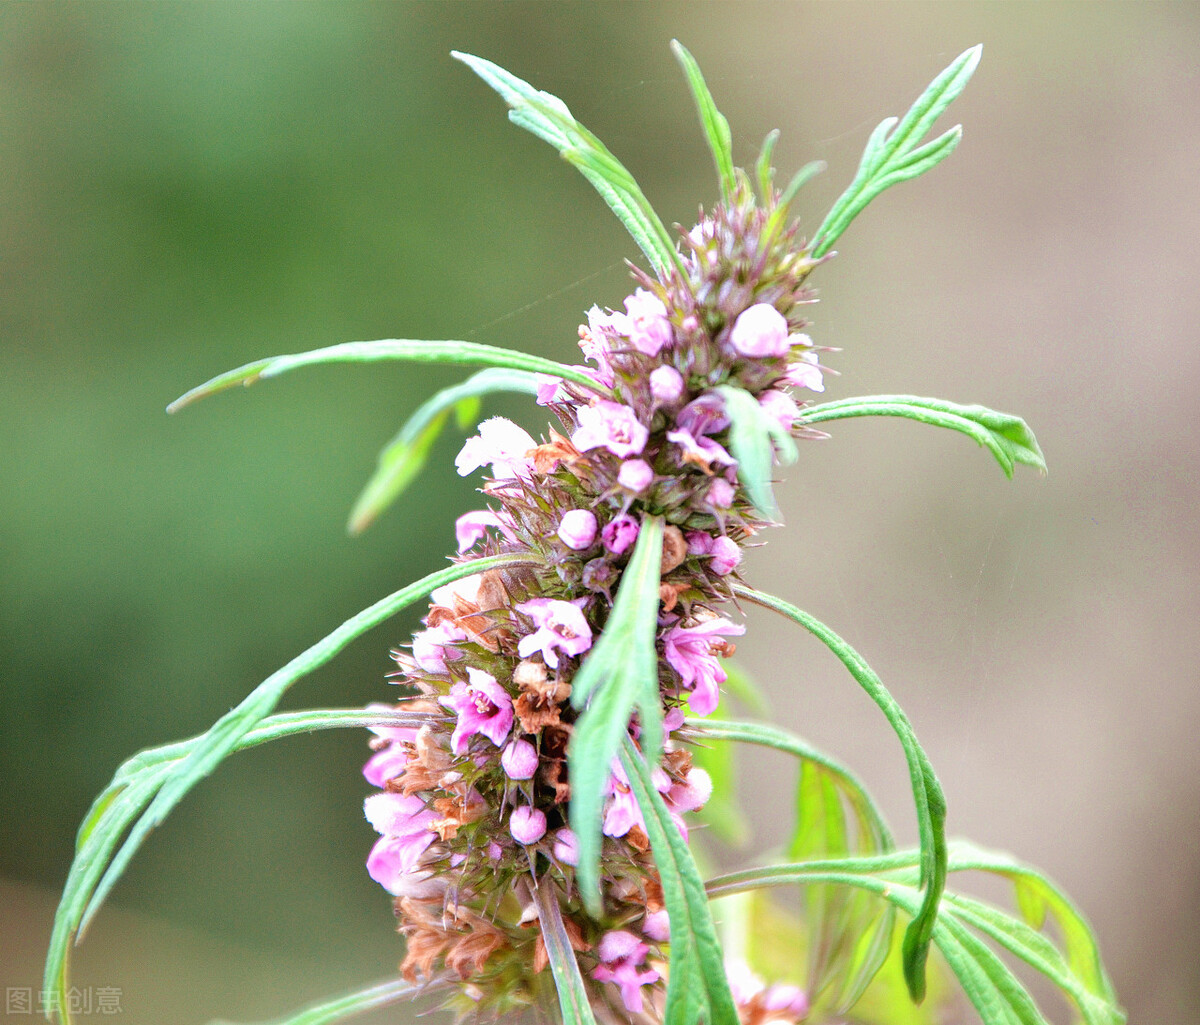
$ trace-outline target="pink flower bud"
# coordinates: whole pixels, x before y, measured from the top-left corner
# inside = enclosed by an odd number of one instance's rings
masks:
[[[553,857],[562,863],[574,866],[578,861],[578,849],[576,836],[569,827],[562,827],[556,831],[553,847]]]
[[[533,777],[538,767],[539,757],[535,748],[528,740],[518,739],[509,743],[505,748],[501,756],[501,763],[505,773],[511,780],[527,780]]]
[[[759,303],[750,307],[739,315],[730,333],[729,339],[734,348],[743,355],[753,358],[778,357],[787,355],[789,348],[787,321],[771,304]]]
[[[669,940],[669,918],[668,913],[664,908],[656,912],[648,912],[643,919],[642,931],[645,936],[659,942],[665,942]]]
[[[709,567],[717,575],[725,575],[732,571],[741,561],[742,555],[736,543],[726,536],[722,536],[714,539]]]
[[[799,415],[799,410],[794,400],[784,392],[772,389],[763,392],[759,397],[759,404],[763,411],[778,421],[785,430],[790,431]]]
[[[637,289],[633,295],[626,298],[625,305],[628,312],[628,338],[635,349],[649,356],[657,356],[662,349],[672,343],[672,329],[666,313],[666,308],[660,299],[644,289]]]
[[[584,550],[594,542],[598,527],[596,517],[591,511],[582,509],[573,509],[563,515],[557,532],[560,539],[569,547],[575,550]]]
[[[712,480],[707,492],[707,500],[713,507],[725,509],[730,507],[734,501],[735,493],[734,488],[725,479],[718,477]]]
[[[529,806],[518,806],[511,812],[509,828],[511,834],[516,841],[524,845],[534,844],[546,834],[546,818],[544,812]]]
[[[645,461],[640,459],[632,459],[623,462],[618,474],[618,482],[622,487],[639,494],[653,482],[654,474],[652,467]]]
[[[633,544],[637,537],[640,529],[638,521],[629,515],[622,515],[612,520],[603,527],[601,532],[604,545],[614,554],[619,555],[623,553]]]
[[[672,404],[682,396],[684,389],[684,380],[680,373],[672,367],[663,365],[651,372],[649,379],[651,394],[656,402],[662,404]]]

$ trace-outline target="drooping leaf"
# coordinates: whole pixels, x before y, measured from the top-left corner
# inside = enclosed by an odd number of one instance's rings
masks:
[[[924,902],[906,932],[903,950],[906,980],[914,1000],[920,1001],[924,993],[924,967],[946,875],[945,801],[943,792],[926,754],[919,744],[908,718],[873,671],[855,650],[826,625],[788,602],[741,585],[734,585],[736,595],[778,612],[802,626],[828,647],[881,710],[898,736],[908,764],[919,829],[921,857],[920,885],[924,891]]]
[[[608,390],[599,385],[579,368],[565,365],[542,357],[479,343],[460,341],[429,341],[387,339],[374,341],[347,342],[303,353],[277,356],[258,360],[219,375],[185,393],[167,407],[167,413],[173,413],[197,400],[238,385],[248,386],[259,380],[274,377],[302,367],[330,363],[366,363],[384,361],[400,361],[487,366],[556,376],[602,394],[608,394]]]
[[[650,767],[627,733],[622,742],[621,761],[644,819],[655,863],[658,869],[670,923],[670,954],[668,987],[663,1017],[664,1025],[738,1025],[739,1020],[726,977],[724,962],[704,887],[689,848],[681,836],[653,782]]]
[[[733,161],[731,133],[729,123],[717,108],[696,61],[688,50],[677,40],[671,40],[671,49],[683,69],[695,101],[707,142],[712,153],[723,200],[728,201],[733,199],[736,186]]]
[[[730,419],[730,450],[737,462],[738,477],[755,507],[766,519],[779,521],[780,515],[771,486],[775,454],[786,464],[793,463],[798,456],[795,442],[777,419],[764,410],[750,393],[734,386],[723,385],[713,389],[724,398],[726,412]]]
[[[991,452],[1007,477],[1012,478],[1015,463],[1022,463],[1046,472],[1045,460],[1033,433],[1022,418],[992,410],[980,405],[963,405],[941,400],[908,395],[880,395],[831,401],[802,409],[799,422],[807,426],[832,420],[866,416],[898,416],[958,431],[972,438]]]
[[[932,936],[986,1025],[1045,1025],[1045,1020],[1020,981],[977,933],[994,941],[1049,979],[1072,1001],[1085,1025],[1123,1025],[1125,1019],[1103,967],[1094,937],[1086,921],[1054,885],[1041,874],[1006,855],[986,851],[958,841],[950,847],[948,867],[951,872],[982,871],[1006,877],[1013,883],[1019,917],[967,895],[945,892]],[[866,890],[886,899],[907,915],[917,915],[923,903],[918,889],[920,851],[903,851],[871,858],[852,858],[774,866],[734,873],[709,881],[708,891],[713,897],[757,887],[785,885],[790,882],[824,882]],[[1041,912],[1051,910],[1063,950],[1042,929]],[[1040,907],[1031,913],[1031,901]]]
[[[382,982],[361,990],[354,991],[308,1007],[294,1014],[259,1025],[330,1025],[370,1011],[388,1006],[413,997],[436,991],[437,987],[424,986],[416,987],[399,978]],[[214,1021],[209,1025],[235,1025],[229,1022]]]
[[[938,117],[961,92],[974,72],[983,48],[978,45],[966,51],[937,76],[898,123],[895,117],[886,118],[873,132],[864,150],[855,178],[835,203],[812,238],[812,255],[819,258],[828,251],[857,215],[879,194],[893,185],[924,173],[952,152],[961,137],[961,128],[956,126],[926,145],[920,143]]]
[[[349,519],[348,530],[350,534],[359,534],[376,519],[383,510],[394,501],[421,471],[433,443],[439,435],[452,409],[461,429],[469,426],[479,414],[478,396],[498,392],[537,393],[537,377],[529,371],[487,368],[461,383],[438,392],[417,409],[399,432],[380,453],[377,468],[357,500]]]
[[[642,738],[652,762],[656,764],[662,741],[662,713],[659,689],[656,638],[664,522],[658,517],[644,516],[632,556],[619,581],[612,611],[600,634],[572,681],[571,704],[584,709],[574,727],[568,750],[568,772],[571,785],[570,824],[578,843],[577,878],[582,898],[592,916],[600,916],[599,866],[604,789],[634,709],[638,711]]]
[[[534,883],[533,894],[538,913],[539,925],[555,984],[564,1025],[595,1025],[595,1020],[590,1004],[589,996],[563,921],[555,885],[549,875]]]
[[[566,160],[576,166],[597,190],[629,232],[661,280],[679,265],[679,258],[670,236],[630,173],[597,138],[574,118],[564,102],[551,94],[539,90],[490,61],[453,50],[451,56],[465,63],[510,106],[509,120],[554,146]]]
[[[213,771],[273,709],[287,689],[299,679],[327,662],[358,636],[443,585],[472,574],[527,563],[527,557],[506,555],[474,560],[435,572],[383,599],[346,622],[268,678],[200,738],[142,752],[121,766],[107,789],[96,799],[77,836],[75,856],[55,918],[46,964],[44,989],[60,994],[59,1007],[67,1008],[67,954],[72,941],[81,936],[141,843],[198,781]]]

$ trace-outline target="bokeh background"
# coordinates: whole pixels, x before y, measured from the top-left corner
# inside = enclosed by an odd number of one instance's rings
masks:
[[[845,421],[827,443],[807,445],[779,494],[789,525],[749,560],[748,576],[823,617],[866,654],[908,710],[949,793],[951,830],[1043,865],[1087,909],[1133,1021],[1183,1025],[1200,1006],[1200,792],[1197,484],[1200,290],[1200,8],[1193,4],[116,4],[0,5],[0,629],[0,987],[38,988],[44,944],[80,817],[122,759],[138,749],[202,731],[264,676],[359,608],[440,564],[476,485],[452,473],[456,439],[443,439],[419,488],[362,538],[347,538],[343,520],[380,447],[424,394],[462,375],[450,369],[385,366],[310,371],[165,417],[166,402],[207,376],[263,355],[374,337],[468,338],[569,360],[583,309],[621,302],[634,247],[587,184],[540,142],[508,125],[499,101],[447,51],[478,52],[554,92],[628,164],[667,222],[689,223],[716,186],[688,96],[666,44],[678,35],[698,56],[746,163],[775,126],[783,174],[816,157],[830,164],[798,203],[811,229],[853,173],[866,134],[967,45],[985,43],[984,63],[950,116],[966,124],[964,144],[946,165],[880,199],[842,239],[840,257],[819,273],[814,338],[842,348],[828,395],[915,391],[1022,413],[1036,429],[1052,471],[1010,481],[964,438],[897,421]],[[198,788],[145,847],[77,956],[79,985],[117,987],[130,1025],[271,1017],[314,997],[390,973],[401,954],[386,900],[361,867],[373,835],[361,816],[363,736],[349,732],[306,738],[240,755]],[[772,697],[776,718],[860,768],[905,840],[914,836],[902,757],[875,710],[814,641],[755,614],[741,655]],[[411,632],[412,615],[377,629],[288,697],[289,708],[386,699],[387,650]],[[746,759],[743,786],[762,847],[781,842],[792,797],[778,764]],[[489,408],[541,426],[528,407],[495,402]]]

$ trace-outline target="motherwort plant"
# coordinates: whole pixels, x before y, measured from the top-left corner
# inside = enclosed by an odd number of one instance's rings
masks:
[[[810,274],[832,255],[832,245],[875,194],[930,169],[958,145],[959,127],[923,143],[930,127],[975,71],[979,47],[960,55],[900,119],[888,118],[870,135],[856,178],[812,234],[802,237],[790,206],[814,165],[775,188],[771,133],[752,172],[733,166],[729,130],[690,55],[676,44],[718,171],[720,199],[690,230],[668,233],[622,164],[555,99],[480,58],[455,54],[506,100],[512,120],[553,145],[590,180],[630,232],[649,263],[617,310],[592,306],[578,335],[585,363],[573,366],[475,343],[395,340],[349,344],[247,364],[184,395],[171,410],[219,390],[322,362],[396,360],[483,365],[486,369],[429,399],[386,450],[351,519],[360,530],[410,482],[451,413],[473,418],[481,396],[502,390],[529,393],[554,421],[539,438],[505,418],[484,419],[456,457],[460,475],[485,470],[482,508],[458,518],[454,564],[377,602],[269,678],[203,736],[140,754],[123,766],[84,822],[48,956],[47,988],[67,992],[66,956],[147,834],[199,779],[234,751],[294,733],[343,725],[372,730],[365,815],[380,836],[366,858],[369,874],[390,894],[406,947],[398,978],[300,1013],[292,1022],[328,1022],[411,996],[435,994],[457,1015],[490,1018],[527,1008],[570,1025],[630,1021],[675,1025],[938,1020],[947,967],[987,1025],[1034,1025],[1046,1020],[996,946],[1050,978],[1091,1025],[1123,1021],[1085,921],[1049,881],[1009,858],[945,840],[943,793],[906,717],[862,658],[831,630],[788,602],[753,589],[740,575],[743,550],[781,519],[770,488],[775,465],[798,459],[797,441],[827,437],[817,425],[863,415],[901,416],[957,430],[986,446],[1010,477],[1016,462],[1045,468],[1035,439],[1022,420],[981,407],[899,395],[813,403],[824,389],[826,348],[806,335]],[[907,757],[921,841],[917,850],[897,850],[880,813],[850,771],[779,728],[716,715],[746,603],[770,608],[822,640],[888,718]],[[798,822],[786,861],[704,880],[688,845],[688,820],[727,782],[717,750],[731,740],[774,747],[799,759]],[[428,598],[424,627],[394,653],[399,700],[362,709],[271,714],[285,689],[373,624]],[[949,872],[995,872],[1015,886],[1015,915],[945,888]],[[794,923],[750,891],[783,886],[804,891],[804,917]],[[729,897],[721,931],[710,914],[710,900]],[[938,997],[925,1003],[927,974],[937,974]],[[793,945],[763,949],[770,929]]]

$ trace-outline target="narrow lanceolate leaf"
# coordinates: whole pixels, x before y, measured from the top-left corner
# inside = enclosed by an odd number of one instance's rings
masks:
[[[418,988],[399,979],[387,981],[310,1006],[298,1012],[262,1025],[329,1025],[424,994],[437,991],[439,987],[426,985]],[[209,1025],[234,1025],[228,1022],[217,1021]]]
[[[924,968],[946,874],[945,803],[943,792],[926,754],[917,741],[909,720],[874,672],[856,651],[827,626],[788,602],[741,585],[734,585],[735,594],[774,610],[800,624],[829,648],[882,711],[900,740],[908,765],[916,809],[921,847],[921,886],[924,890],[924,901],[905,934],[903,953],[906,982],[913,999],[920,1002],[925,992]]]
[[[973,74],[981,56],[982,46],[976,46],[966,51],[937,76],[898,123],[895,117],[885,119],[869,137],[855,178],[835,203],[813,236],[813,256],[819,258],[828,251],[857,215],[879,194],[893,185],[924,173],[951,153],[961,137],[961,128],[956,126],[923,147],[920,143],[938,117],[961,92]]]
[[[671,49],[683,69],[697,107],[703,129],[716,166],[722,197],[726,201],[732,200],[736,186],[733,161],[731,133],[729,123],[717,108],[696,61],[688,50],[676,40],[672,40]]]
[[[438,392],[417,409],[396,436],[381,452],[376,470],[359,497],[350,516],[348,529],[351,534],[361,533],[394,501],[421,471],[433,443],[439,435],[451,410],[455,413],[460,426],[466,427],[478,413],[478,397],[495,392],[537,393],[537,377],[529,371],[487,368],[461,383]]]
[[[897,416],[958,431],[972,438],[991,452],[1006,475],[1012,477],[1015,464],[1020,463],[1046,471],[1045,460],[1034,434],[1022,418],[992,410],[980,405],[963,405],[941,400],[908,395],[880,395],[837,400],[802,409],[799,422],[808,425],[839,419],[867,416]]]
[[[303,353],[270,357],[258,360],[217,376],[179,397],[167,407],[167,412],[173,413],[197,400],[238,385],[248,386],[259,380],[274,377],[302,367],[331,363],[366,363],[384,361],[400,361],[487,366],[556,376],[602,394],[609,393],[580,369],[533,355],[479,343],[460,341],[386,340],[347,342]]]
[[[758,723],[688,720],[702,737],[748,742],[782,751],[802,760],[797,793],[797,824],[787,852],[796,860],[819,860],[853,854],[861,856],[890,852],[895,844],[881,814],[860,781],[845,767],[799,738],[776,727]],[[895,910],[868,894],[815,884],[805,889],[810,962],[809,996],[817,1010],[827,1008],[839,1015],[857,1001],[889,955]]]
[[[771,486],[776,452],[784,464],[794,463],[798,455],[794,441],[776,418],[764,411],[755,398],[743,389],[727,385],[715,389],[724,399],[726,412],[730,419],[730,450],[737,462],[738,477],[755,507],[766,519],[779,521],[780,515]]]
[[[707,894],[692,855],[652,781],[651,769],[630,737],[625,736],[620,758],[642,813],[656,867],[659,873],[670,923],[670,951],[669,978],[663,1019],[664,1025],[738,1025],[739,1019],[728,984],[722,953],[710,912]]]
[[[619,582],[612,611],[599,636],[572,681],[572,705],[585,709],[576,722],[568,750],[568,772],[571,785],[570,824],[578,843],[577,874],[581,895],[591,915],[600,917],[599,866],[604,790],[634,709],[638,711],[642,737],[652,762],[657,763],[662,741],[662,717],[656,638],[663,536],[663,519],[646,515],[642,522],[634,552]]]
[[[533,894],[538,913],[539,925],[557,992],[563,1025],[596,1025],[588,993],[563,921],[555,884],[549,875],[534,883]]]
[[[661,280],[681,264],[670,235],[628,171],[596,137],[575,119],[564,102],[551,94],[536,89],[521,79],[488,60],[452,50],[452,56],[466,64],[486,83],[497,92],[510,108],[509,120],[555,147],[566,160],[576,166],[600,194],[632,236]]]
[[[1103,968],[1092,931],[1080,914],[1044,876],[1006,856],[956,841],[950,848],[948,868],[952,872],[989,872],[1009,879],[1014,885],[1019,916],[963,894],[946,892],[932,936],[986,1025],[1044,1025],[1044,1017],[1008,967],[983,939],[990,939],[1046,977],[1071,1000],[1085,1025],[1121,1025],[1126,1020]],[[903,851],[869,858],[851,858],[773,866],[734,873],[709,881],[707,890],[714,897],[766,886],[822,882],[864,890],[884,898],[907,915],[918,914],[922,903],[918,888],[920,852]],[[1053,916],[1054,937],[1043,931],[1045,911]]]
[[[67,1007],[65,996],[68,948],[78,933],[80,937],[142,842],[198,781],[213,771],[273,709],[287,689],[299,679],[327,662],[358,636],[447,583],[486,570],[518,566],[528,562],[528,557],[506,555],[474,560],[438,571],[379,601],[352,618],[269,677],[199,739],[141,753],[119,769],[112,782],[93,805],[77,836],[75,856],[55,919],[47,960],[45,988],[63,994],[60,1006]]]

